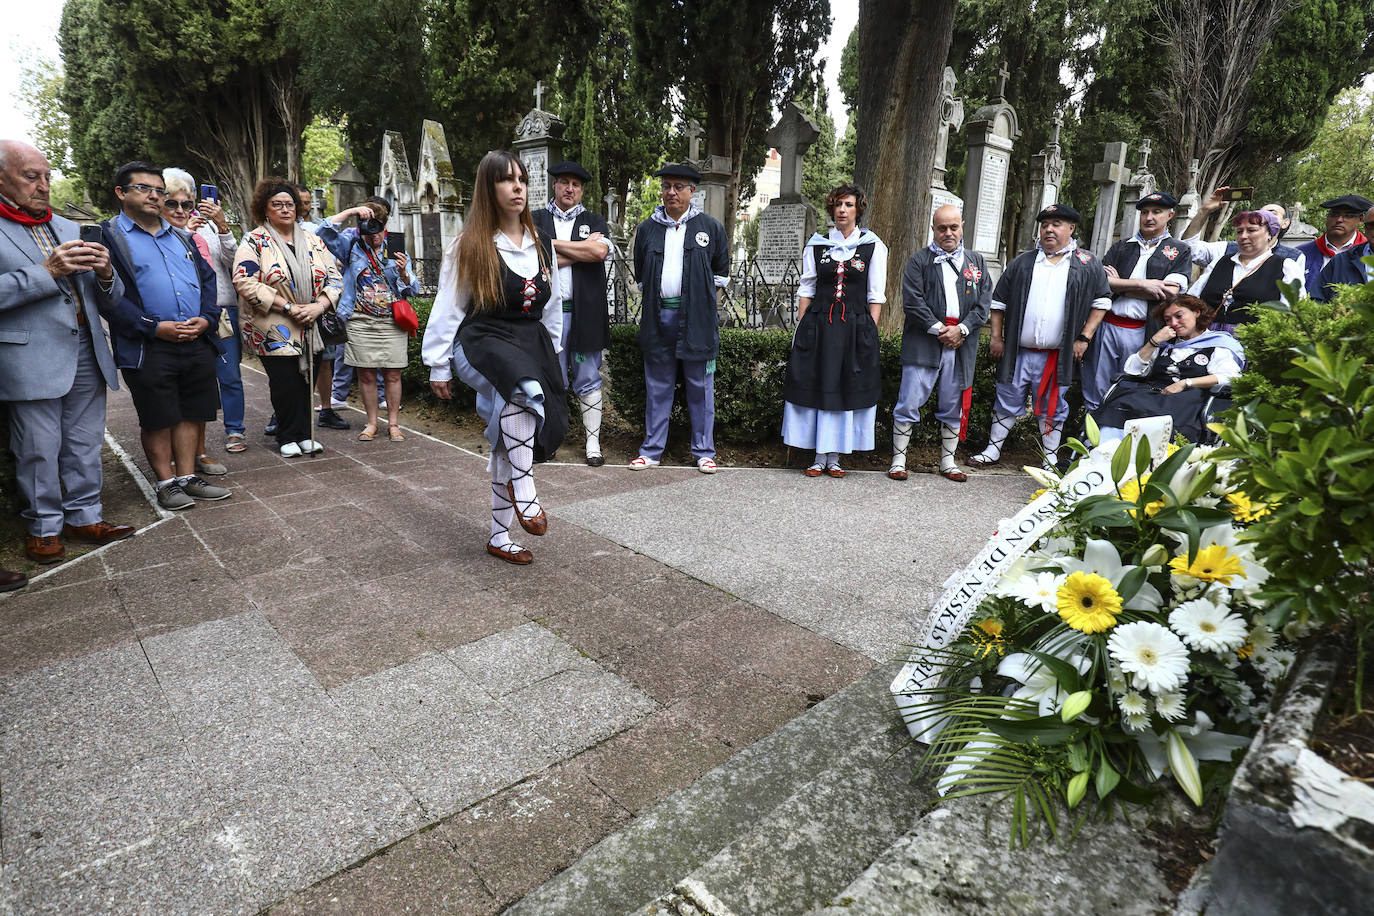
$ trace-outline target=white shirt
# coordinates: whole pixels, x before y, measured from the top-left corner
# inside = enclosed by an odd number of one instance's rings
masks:
[[[1208,368],[1211,374],[1217,376],[1218,384],[1211,390],[1216,390],[1229,384],[1241,371],[1241,367],[1236,361],[1232,352],[1223,347],[1214,347],[1211,352]],[[1137,377],[1147,376],[1163,350],[1156,349],[1148,361],[1140,359],[1137,351],[1129,355],[1123,365],[1123,373]],[[1198,348],[1190,348],[1181,344],[1167,349],[1168,357],[1176,361],[1181,361],[1198,352]]]
[[[1331,245],[1329,237],[1323,236],[1328,246],[1333,252],[1333,256],[1328,256],[1318,248],[1322,261],[1321,267],[1325,267],[1333,258],[1335,254],[1338,254],[1354,247],[1356,235],[1352,234],[1350,238],[1345,244],[1338,246]]]
[[[1121,295],[1112,303],[1111,312],[1120,316],[1133,319],[1144,319],[1147,315],[1152,302],[1129,295]],[[1148,259],[1152,257],[1162,241],[1168,237],[1166,233],[1158,238],[1148,241],[1138,238],[1130,239],[1139,246],[1140,252],[1135,265],[1128,279],[1145,279]],[[1166,275],[1163,282],[1176,284],[1181,291],[1187,289],[1189,276],[1175,271]]]
[[[867,289],[867,303],[886,303],[885,289],[887,252],[885,243],[873,236],[873,253],[868,266]],[[856,227],[847,237],[832,227],[825,238],[832,243],[827,252],[833,261],[842,262],[850,260],[855,254],[863,231]],[[815,299],[817,271],[813,246],[807,243],[804,247],[802,256],[803,268],[798,287],[798,298]]]
[[[941,260],[941,277],[945,306],[945,317],[950,318],[959,318],[958,284],[961,270],[966,259],[966,254],[960,254],[956,260]],[[927,332],[933,336],[938,336],[946,325],[943,321],[931,325]],[[970,332],[965,324],[959,322],[957,326],[966,338]]]
[[[1043,250],[1038,250],[1036,256],[1019,341],[1021,348],[1058,349],[1062,346],[1065,320],[1065,299],[1074,251],[1070,250],[1061,257],[1058,264],[1050,264]],[[1005,311],[1006,304],[994,299],[990,310]],[[1106,308],[1107,304],[1099,305],[1095,299],[1093,308]]]
[[[1278,257],[1271,250],[1253,260],[1247,265],[1241,265],[1239,252],[1228,258],[1224,257],[1225,242],[1203,242],[1208,246],[1220,246],[1220,250],[1213,249],[1213,253],[1208,258],[1208,266],[1188,291],[1190,295],[1199,296],[1215,270],[1220,269],[1225,270],[1228,264],[1231,270],[1231,286],[1238,284],[1248,273],[1258,268],[1271,257]],[[1306,298],[1304,267],[1300,261],[1284,258],[1282,280],[1286,282],[1296,281],[1299,286],[1299,294],[1301,298]]]
[[[573,299],[573,278],[572,267],[573,261],[559,258],[560,265],[558,271],[562,300],[569,300]],[[555,216],[553,220],[556,239],[563,241],[573,241],[572,234],[577,219],[561,219]],[[605,259],[609,260],[611,253],[611,244],[604,238],[600,240],[606,250]]]
[[[1191,246],[1194,263],[1206,267],[1217,260],[1225,257],[1227,248],[1230,243],[1224,240],[1212,241],[1203,241],[1199,235],[1183,241]],[[1300,251],[1296,259],[1289,259],[1291,263],[1296,264],[1296,276],[1301,280],[1305,279],[1306,255]],[[1289,279],[1289,268],[1285,266],[1284,280]],[[1190,288],[1190,294],[1194,294]]]
[[[444,255],[437,294],[433,303],[422,343],[422,361],[430,368],[430,381],[450,381],[452,377],[452,359],[459,327],[466,316],[471,299],[471,289],[465,285],[460,287],[458,281],[457,245],[455,242]],[[533,278],[540,271],[539,250],[534,238],[527,232],[518,246],[500,231],[494,235],[494,242],[502,260],[513,273],[525,279]],[[550,337],[555,354],[559,352],[563,318],[559,270],[553,270],[550,277],[550,295],[540,319]]]
[[[684,222],[672,227],[665,227],[664,252],[663,265],[660,282],[660,298],[680,298],[682,290],[682,277],[687,226]]]

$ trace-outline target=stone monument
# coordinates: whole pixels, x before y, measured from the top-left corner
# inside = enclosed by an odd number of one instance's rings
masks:
[[[802,169],[805,153],[819,136],[819,128],[793,101],[784,105],[779,121],[765,134],[765,142],[779,151],[781,159],[781,178],[780,195],[771,201],[758,217],[759,239],[756,260],[765,282],[777,283],[782,281],[789,265],[798,260],[804,244],[816,230],[817,216],[813,206],[803,197],[801,191]]]
[[[1290,224],[1283,236],[1283,243],[1291,246],[1295,246],[1303,242],[1310,241],[1323,233],[1323,229],[1303,221],[1302,217],[1306,210],[1305,206],[1301,202],[1297,202],[1287,209],[1287,215],[1290,220]],[[1264,205],[1258,201],[1252,201],[1248,206],[1257,207]]]
[[[418,209],[411,221],[408,236],[407,247],[417,258],[438,264],[450,242],[458,236],[462,227],[462,212],[459,182],[454,177],[454,171],[442,125],[434,120],[424,120],[422,127],[422,141],[416,186]]]
[[[705,212],[724,225],[727,221],[727,215],[734,204],[729,199],[728,189],[732,170],[731,157],[700,153],[700,138],[705,129],[694,119],[689,121],[685,132],[689,140],[688,162],[703,176],[692,201]]]
[[[1151,139],[1145,138],[1141,145],[1137,170],[1123,187],[1122,213],[1117,236],[1121,239],[1128,239],[1134,236],[1137,231],[1139,223],[1139,211],[1135,208],[1138,201],[1156,190],[1156,179],[1149,170],[1148,161],[1152,146]]]
[[[519,123],[512,148],[525,167],[529,175],[528,196],[531,211],[546,206],[551,197],[548,170],[549,166],[562,160],[563,133],[566,127],[565,123],[555,115],[542,109],[544,88],[541,81],[537,81],[535,89],[535,106]]]
[[[977,110],[967,125],[968,145],[964,191],[965,244],[983,255],[994,278],[1000,275],[1003,265],[1001,254],[1001,235],[1011,151],[1021,132],[1016,111],[1007,103],[1004,93],[1009,71],[1003,66],[999,71],[997,95],[990,103]]]
[[[1189,223],[1200,207],[1201,198],[1198,192],[1197,183],[1200,167],[1199,159],[1192,159],[1189,169],[1189,178],[1186,192],[1181,197],[1175,211],[1175,216],[1171,228],[1171,233],[1176,237],[1181,239]]]
[[[340,212],[358,205],[368,196],[368,188],[365,176],[358,169],[352,160],[350,151],[345,144],[343,162],[328,181],[334,196],[334,213]]]
[[[419,209],[416,200],[416,189],[402,134],[397,131],[389,130],[384,132],[379,176],[380,181],[375,194],[387,201],[390,207],[390,213],[386,227],[388,231],[405,233],[407,253],[412,257],[416,257],[410,226]]]
[[[1059,139],[1063,119],[1062,113],[1056,112],[1052,122],[1051,134],[1048,143],[1039,153],[1032,157],[1028,193],[1024,203],[1020,230],[1016,247],[1017,253],[1033,248],[1038,242],[1038,225],[1035,218],[1042,209],[1058,201],[1058,193],[1065,166]]]
[[[1093,227],[1093,235],[1090,247],[1092,251],[1101,255],[1111,246],[1122,185],[1126,179],[1126,165],[1127,145],[1123,142],[1113,142],[1105,145],[1104,160],[1094,166],[1093,178],[1099,189],[1096,212]]]
[[[931,187],[931,214],[941,206],[952,205],[963,211],[963,200],[948,189],[945,180],[948,141],[952,132],[958,130],[964,121],[964,107],[962,98],[954,96],[957,81],[953,69],[948,66],[944,68],[940,106],[941,119],[937,135]],[[933,241],[933,232],[929,227],[930,220],[928,216],[923,220],[927,225],[927,244]]]

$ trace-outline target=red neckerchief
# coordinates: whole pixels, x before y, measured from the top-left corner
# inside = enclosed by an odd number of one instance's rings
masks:
[[[52,210],[47,208],[41,217],[35,217],[12,204],[6,198],[0,197],[0,216],[26,226],[33,226],[48,223],[52,217]]]
[[[1326,240],[1326,236],[1324,232],[1314,240],[1317,248],[1328,259],[1333,257],[1338,253],[1329,244]],[[1352,247],[1364,244],[1367,240],[1359,230],[1357,230],[1351,243]]]

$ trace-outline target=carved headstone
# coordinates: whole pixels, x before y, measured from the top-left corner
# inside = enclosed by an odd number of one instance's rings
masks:
[[[1105,253],[1112,243],[1121,188],[1127,176],[1125,164],[1128,146],[1123,142],[1106,143],[1103,160],[1094,167],[1093,178],[1099,189],[1097,205],[1094,222],[1091,250],[1100,254]]]
[[[806,151],[819,136],[819,128],[793,101],[784,106],[779,122],[764,135],[766,142],[778,150],[781,158],[781,177],[780,196],[769,203],[759,216],[759,240],[756,262],[766,282],[777,283],[783,279],[789,265],[800,257],[802,246],[815,230],[818,216],[812,206],[801,194],[802,167]]]
[[[414,252],[410,247],[412,238],[410,224],[418,210],[415,184],[402,134],[397,131],[388,130],[384,132],[379,176],[380,180],[375,193],[387,201],[391,211],[386,225],[389,231],[406,233],[408,253],[414,256]]]
[[[1288,245],[1293,246],[1303,242],[1311,241],[1324,231],[1316,226],[1303,221],[1302,216],[1306,209],[1301,202],[1297,202],[1285,212],[1291,222],[1283,237],[1283,242]],[[1257,202],[1252,202],[1252,206],[1263,206]]]
[[[328,180],[334,195],[334,212],[340,212],[358,205],[368,196],[367,180],[353,162],[350,152],[346,146],[344,162]]]
[[[1122,214],[1117,238],[1128,239],[1136,233],[1139,223],[1139,213],[1135,205],[1143,197],[1156,191],[1156,181],[1148,166],[1148,161],[1152,145],[1150,139],[1144,138],[1139,153],[1139,161],[1136,172],[1123,187]]]
[[[964,193],[965,244],[983,255],[994,278],[1000,275],[1003,264],[1001,253],[1001,235],[1010,159],[1014,142],[1021,134],[1017,114],[1004,97],[1005,82],[1010,73],[1004,67],[999,71],[998,94],[994,100],[976,111],[967,126],[968,144]]]
[[[535,88],[535,107],[523,117],[518,126],[512,148],[525,167],[529,175],[528,193],[530,209],[536,209],[546,206],[551,196],[548,172],[549,166],[562,160],[563,134],[566,128],[565,123],[554,114],[542,110],[543,92],[542,81],[538,81]]]
[[[1197,186],[1200,164],[1199,159],[1193,159],[1190,164],[1188,185],[1185,194],[1181,197],[1175,210],[1176,214],[1171,229],[1172,234],[1181,239],[1187,226],[1197,212],[1201,201]]]
[[[416,183],[418,195],[417,208],[407,240],[407,247],[417,257],[438,262],[447,246],[461,233],[462,221],[460,187],[455,177],[443,127],[437,121],[425,120],[422,126],[422,141],[419,170]]]
[[[1065,165],[1059,140],[1060,131],[1063,120],[1062,113],[1056,112],[1052,122],[1051,135],[1047,144],[1039,153],[1032,157],[1029,190],[1023,208],[1023,213],[1016,248],[1017,253],[1028,250],[1037,244],[1038,228],[1036,217],[1041,210],[1058,201],[1058,193]]]
[[[964,110],[963,99],[954,96],[957,82],[953,68],[946,67],[942,76],[941,121],[938,129],[931,187],[931,214],[941,206],[952,205],[962,211],[964,200],[948,189],[945,180],[948,142],[952,132],[958,130],[964,121]],[[929,227],[930,220],[927,216],[924,221],[927,227],[927,245],[933,240],[933,232]]]

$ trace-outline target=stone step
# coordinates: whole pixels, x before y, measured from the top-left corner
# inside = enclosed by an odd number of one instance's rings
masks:
[[[881,666],[660,803],[629,826],[598,843],[577,862],[505,911],[516,916],[629,913],[644,909],[682,885],[703,902],[698,911],[736,907],[739,914],[804,912],[844,885],[910,824],[922,805],[920,790],[909,785],[915,751],[907,746],[888,688],[899,667],[896,663]],[[781,885],[800,885],[798,892]]]
[[[641,909],[635,916],[660,916],[692,911],[687,904],[703,915],[803,913],[830,900],[912,825],[932,794],[927,781],[913,782],[912,776],[920,751],[898,726],[857,741],[843,757],[802,787],[739,839],[727,846],[655,902]]]

